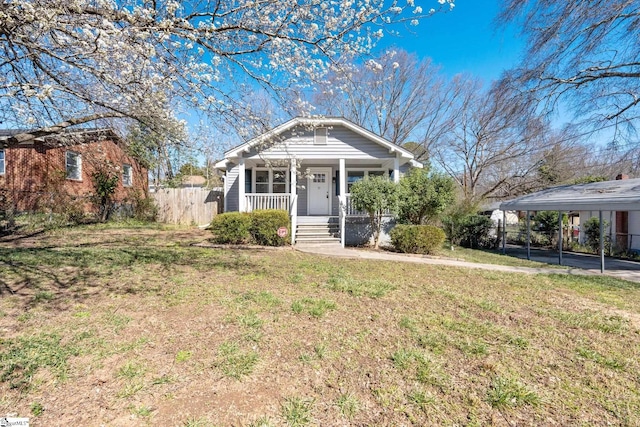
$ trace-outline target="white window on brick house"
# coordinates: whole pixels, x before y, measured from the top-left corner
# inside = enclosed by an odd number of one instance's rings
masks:
[[[122,176],[123,182],[123,186],[127,187],[131,187],[132,185],[133,178],[132,173],[132,166],[128,164],[123,164],[123,172]]]
[[[0,150],[0,175],[4,175],[5,173],[5,152],[4,150]]]
[[[73,180],[82,180],[82,163],[81,154],[67,150],[66,155],[66,178]]]

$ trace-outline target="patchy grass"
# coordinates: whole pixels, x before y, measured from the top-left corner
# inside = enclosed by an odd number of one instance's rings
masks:
[[[253,351],[247,351],[240,349],[239,343],[233,342],[224,342],[219,348],[219,359],[216,365],[223,373],[226,376],[235,379],[240,379],[245,376],[251,374],[258,360],[258,354]]]
[[[317,318],[324,316],[327,312],[331,310],[335,310],[337,307],[333,301],[329,300],[308,297],[299,300],[295,300],[291,305],[292,311],[297,314],[305,313]]]
[[[488,400],[492,407],[499,409],[514,408],[525,405],[537,406],[540,400],[536,393],[530,390],[516,379],[497,376],[492,382],[488,394]]]
[[[68,366],[67,362],[70,357],[78,354],[78,350],[72,345],[61,344],[62,336],[56,333],[42,333],[37,335],[25,336],[11,340],[1,340],[2,346],[0,353],[0,381],[7,383],[11,389],[25,389],[31,386],[35,375],[39,370],[48,369],[57,380],[64,380],[67,376]]]
[[[640,425],[640,285],[607,277],[548,275],[523,275],[438,266],[322,257],[299,253],[287,248],[255,251],[214,249],[192,245],[208,241],[209,233],[191,229],[99,224],[0,241],[0,412],[35,417],[41,425],[156,424],[191,426],[236,425],[254,426],[311,425]],[[501,263],[510,258],[493,254]]]
[[[313,400],[296,397],[287,398],[282,406],[282,414],[287,424],[292,427],[302,427],[310,424],[311,420],[311,414],[313,406]]]

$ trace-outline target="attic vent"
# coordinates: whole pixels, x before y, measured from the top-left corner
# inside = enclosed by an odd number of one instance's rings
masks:
[[[316,128],[315,130],[314,145],[326,145],[327,143],[327,128]]]

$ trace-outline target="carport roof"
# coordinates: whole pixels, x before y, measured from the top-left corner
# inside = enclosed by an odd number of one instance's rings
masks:
[[[504,210],[537,211],[543,210],[566,211],[574,210],[603,211],[640,211],[640,179],[627,179],[583,184],[558,186],[523,196],[501,203],[500,208]]]

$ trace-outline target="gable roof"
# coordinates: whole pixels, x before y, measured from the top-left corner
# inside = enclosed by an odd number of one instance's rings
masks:
[[[624,179],[626,180],[605,181],[585,184],[569,185],[554,187],[519,197],[510,201],[503,202],[500,206],[502,210],[526,210],[533,211],[544,210],[567,211],[573,210],[612,211],[640,211],[640,179]]]
[[[262,143],[278,136],[285,132],[298,126],[320,127],[331,126],[342,126],[364,137],[373,142],[386,148],[391,152],[398,152],[403,157],[411,160],[413,166],[421,167],[423,165],[418,162],[415,162],[413,153],[358,125],[344,118],[338,117],[315,117],[311,118],[297,117],[286,122],[263,134],[225,152],[224,156],[225,160],[236,158],[243,152],[247,152],[252,148]]]

